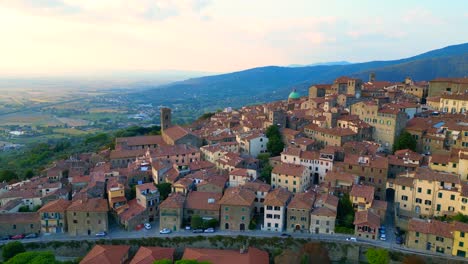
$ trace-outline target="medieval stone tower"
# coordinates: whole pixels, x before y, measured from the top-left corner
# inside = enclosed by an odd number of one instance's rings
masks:
[[[160,113],[161,131],[163,131],[168,128],[172,126],[172,116],[171,109],[169,108],[161,108]]]

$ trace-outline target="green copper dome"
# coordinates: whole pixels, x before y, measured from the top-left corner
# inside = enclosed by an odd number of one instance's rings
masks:
[[[291,99],[299,99],[300,97],[300,95],[295,89],[290,93],[288,98]]]

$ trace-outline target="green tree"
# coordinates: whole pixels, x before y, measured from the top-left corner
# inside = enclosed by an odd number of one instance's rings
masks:
[[[171,264],[174,262],[171,260],[167,259],[163,259],[161,260],[157,260],[152,263],[154,264]]]
[[[22,243],[18,241],[13,241],[15,242],[10,242],[3,246],[2,253],[3,259],[6,261],[20,253],[25,252],[25,249]]]
[[[51,252],[45,252],[29,251],[31,252],[26,252],[18,254],[13,257],[4,263],[7,264],[52,264],[61,263],[57,261],[56,262],[54,254]]]
[[[280,131],[278,127],[279,126],[273,125],[272,125],[268,127],[265,133],[265,135],[269,138],[273,136],[277,136],[280,135]]]
[[[378,249],[370,248],[366,253],[366,257],[369,263],[372,264],[387,264],[389,261],[389,254],[387,250],[383,249]]]
[[[189,260],[185,260],[181,259],[183,260],[179,260],[174,263],[177,264],[210,264],[210,262],[205,261]]]
[[[271,125],[273,126],[268,127],[265,134],[268,138],[267,149],[271,156],[277,156],[283,151],[284,147],[284,143],[283,143],[281,134],[279,128],[275,125]]]
[[[18,176],[14,171],[10,170],[4,170],[0,171],[0,182],[6,181],[4,182],[10,182],[10,181],[18,178]]]
[[[263,167],[260,173],[260,178],[264,180],[266,183],[271,184],[271,173],[273,169],[274,168],[270,165],[268,164],[264,167]]]
[[[456,214],[456,215],[452,217],[452,220],[459,222],[468,223],[468,215],[464,215],[461,213],[460,213]]]
[[[339,200],[337,212],[336,225],[338,227],[354,228],[353,221],[354,223],[354,210],[348,194],[344,194]]]
[[[269,162],[270,154],[268,153],[260,153],[257,157],[257,158],[259,161],[260,168],[262,168],[269,164]]]
[[[198,229],[203,227],[203,219],[198,215],[193,215],[191,218],[191,228],[194,229]]]
[[[250,231],[251,230],[255,230],[257,227],[257,222],[255,218],[252,218],[250,222],[248,227]]]
[[[209,220],[204,222],[205,225],[206,223],[206,227],[209,228],[213,228],[217,227],[219,223],[217,219],[211,219]]]
[[[19,206],[18,212],[31,212],[30,208],[28,207],[30,206],[25,205],[20,207]]]
[[[25,175],[24,173],[26,179],[30,179],[30,178],[34,177],[34,171],[32,169],[28,169],[25,173]]]
[[[268,142],[267,145],[267,150],[270,154],[271,152],[271,156],[279,156],[280,154],[283,150],[285,145],[281,138],[282,137],[276,136],[272,136],[274,137],[270,137]]]
[[[408,132],[405,129],[396,140],[394,145],[393,146],[393,151],[395,151],[403,149],[409,149],[415,151],[417,143],[413,136]]]
[[[172,191],[172,187],[171,183],[159,183],[161,184],[157,184],[156,186],[160,194],[160,196],[162,200],[166,199],[171,192]]]

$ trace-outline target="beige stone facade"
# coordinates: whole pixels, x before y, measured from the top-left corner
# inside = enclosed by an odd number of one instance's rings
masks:
[[[92,199],[86,199],[74,201],[66,210],[66,214],[68,226],[68,233],[73,236],[84,235],[93,235],[96,233],[104,231],[107,232],[108,230],[108,205],[106,199],[94,198]]]

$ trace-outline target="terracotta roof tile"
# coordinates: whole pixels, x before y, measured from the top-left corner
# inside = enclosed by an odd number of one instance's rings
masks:
[[[172,193],[160,204],[160,208],[183,208],[185,201],[185,197],[183,194],[179,193]]]
[[[116,144],[120,144],[125,143],[129,146],[148,145],[166,145],[160,135],[154,135],[150,136],[142,136],[126,137],[122,137],[116,138]]]
[[[135,157],[143,156],[146,152],[146,150],[144,149],[138,149],[136,150],[112,150],[110,154],[110,159],[132,158],[137,158]]]
[[[252,191],[246,188],[238,187],[233,187],[226,189],[224,194],[222,198],[219,203],[221,205],[247,206],[251,206],[253,203],[256,196],[255,195]]]
[[[311,215],[322,216],[332,217],[336,217],[337,213],[337,211],[329,209],[330,208],[324,207],[320,207],[315,209],[311,212]]]
[[[80,264],[112,264],[121,263],[125,255],[130,251],[130,246],[122,245],[95,245],[91,251],[80,261]]]
[[[193,191],[188,194],[185,204],[185,208],[190,209],[206,210],[215,211],[219,211],[220,207],[219,202],[222,198],[222,194],[220,193],[208,192],[203,192]]]
[[[152,191],[156,191],[158,190],[156,186],[152,183],[146,183],[144,184],[136,185],[136,189],[139,193],[140,192],[147,190]]]
[[[410,231],[419,232],[425,234],[431,234],[448,238],[452,238],[453,237],[451,224],[435,220],[428,220],[416,219],[414,218],[409,220],[408,229]]]
[[[279,164],[273,168],[272,173],[277,174],[289,175],[293,176],[302,177],[304,174],[306,169],[304,166],[300,165],[289,164],[283,163],[281,163]]]
[[[352,190],[351,188],[350,196],[357,197],[362,197],[366,199],[366,202],[372,202],[374,198],[375,187],[371,186],[363,185],[353,185]]]
[[[300,209],[311,210],[314,204],[315,198],[315,193],[311,192],[306,192],[302,193],[296,193],[292,199],[288,206],[288,210],[290,208]]]
[[[176,125],[163,130],[163,134],[168,137],[175,141],[185,136],[190,134],[195,135],[190,131],[180,126]]]
[[[71,201],[66,200],[62,199],[58,199],[48,203],[42,207],[38,210],[40,213],[45,212],[65,212],[68,207],[70,206],[71,202]]]
[[[128,202],[128,208],[127,208],[122,212],[119,214],[119,218],[122,220],[127,221],[134,218],[135,217],[140,215],[145,212],[146,209],[138,203],[136,199],[133,199]]]
[[[130,264],[152,264],[156,260],[160,260],[167,259],[173,261],[174,258],[175,248],[153,247],[147,247],[141,246],[138,250],[136,254],[133,258]]]
[[[263,182],[258,181],[254,181],[252,182],[248,182],[242,186],[255,192],[269,192],[271,189],[271,185],[268,184]]]
[[[151,156],[154,157],[161,157],[166,156],[179,155],[195,153],[199,152],[199,149],[190,145],[182,144],[178,145],[162,146],[158,148],[150,150]]]
[[[279,206],[286,206],[286,205],[289,201],[292,195],[293,194],[286,189],[284,188],[276,188],[268,193],[265,198],[264,203],[264,205]]]
[[[376,229],[380,227],[380,217],[369,210],[365,210],[367,211],[359,211],[355,213],[355,219],[353,224],[356,225],[367,225],[371,227],[372,228]]]
[[[92,198],[90,199],[84,199],[73,201],[71,205],[67,208],[67,211],[73,211],[92,212],[107,212],[108,210],[108,204],[107,200],[99,198]]]
[[[40,218],[38,213],[36,212],[22,212],[20,213],[1,213],[0,216],[0,223],[6,224],[17,223],[27,223],[40,222]]]
[[[269,264],[269,256],[267,252],[262,250],[257,249],[253,247],[249,247],[246,253],[241,254],[238,250],[231,250],[209,249],[187,248],[184,251],[182,259],[187,260],[207,261],[212,264]]]

